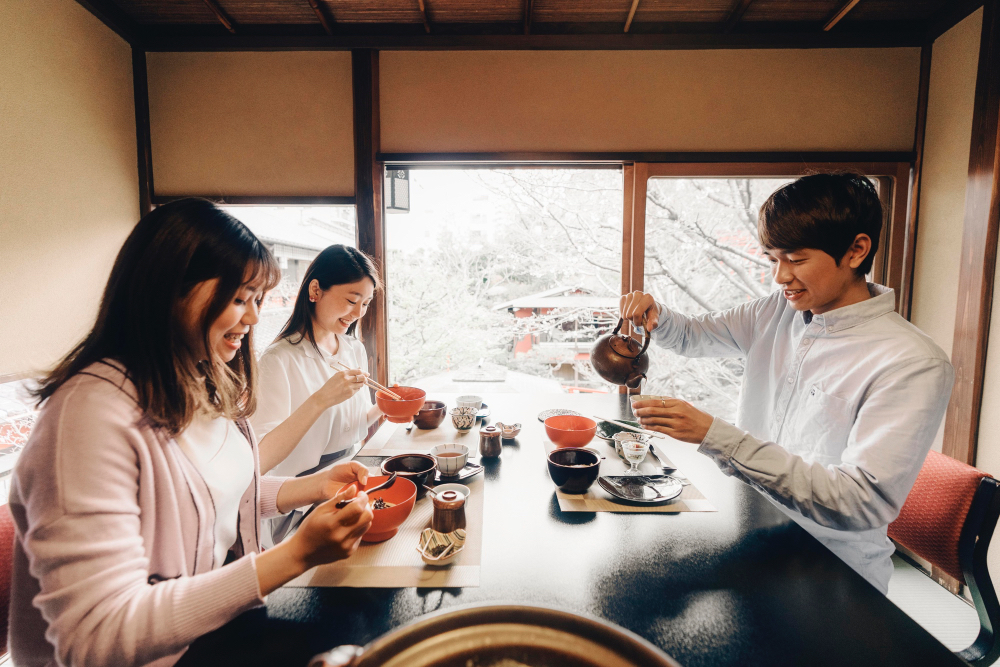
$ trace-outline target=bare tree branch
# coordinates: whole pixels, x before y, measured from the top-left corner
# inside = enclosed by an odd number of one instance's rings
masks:
[[[701,237],[716,248],[726,251],[769,270],[770,266],[768,261],[727,245],[719,242],[716,238],[710,235],[702,229],[696,219],[693,224],[699,232]]]

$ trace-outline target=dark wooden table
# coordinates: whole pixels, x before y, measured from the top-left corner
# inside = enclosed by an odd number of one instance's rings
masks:
[[[525,427],[516,442],[505,444],[502,458],[487,466],[481,587],[460,589],[281,589],[270,595],[266,608],[251,611],[194,643],[180,664],[304,665],[310,656],[341,644],[364,644],[429,612],[468,603],[522,603],[550,606],[606,619],[645,637],[687,667],[714,666],[944,666],[965,664],[856,573],[748,486],[722,474],[710,460],[696,452],[694,446],[672,441],[662,446],[673,461],[717,507],[719,512],[664,514],[562,513],[544,463],[544,429],[535,416],[544,408],[573,408],[587,415],[626,416],[627,406],[619,395],[485,395],[494,421],[521,421]],[[461,441],[479,442],[475,431]],[[374,466],[380,459],[360,458]]]

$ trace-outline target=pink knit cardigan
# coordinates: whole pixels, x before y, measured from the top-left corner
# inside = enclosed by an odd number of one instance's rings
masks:
[[[47,400],[14,472],[9,502],[16,529],[10,622],[10,648],[17,667],[40,665],[173,665],[194,639],[262,603],[255,566],[261,516],[277,515],[276,496],[284,478],[260,477],[256,441],[248,424],[240,423],[255,459],[255,478],[241,500],[237,540],[232,549],[237,559],[226,566],[213,562],[215,508],[207,485],[173,438],[147,424],[135,400],[135,389],[117,364],[95,363],[64,384]]]

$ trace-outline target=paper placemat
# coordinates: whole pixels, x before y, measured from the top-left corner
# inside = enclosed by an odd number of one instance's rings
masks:
[[[585,494],[566,494],[558,490],[556,492],[560,510],[570,512],[666,513],[693,512],[713,512],[718,510],[692,483],[683,487],[681,495],[670,502],[654,505],[627,504],[619,501],[609,494],[595,482]],[[628,467],[618,456],[613,445],[597,439],[586,447],[601,452],[606,458],[601,465],[602,475],[622,475]],[[656,447],[656,452],[665,465],[673,465],[660,447]],[[550,441],[545,440],[546,455],[556,447]],[[652,457],[647,457],[647,461],[651,461]]]
[[[405,452],[413,452],[428,453],[431,448],[439,444],[454,443],[467,445],[473,457],[478,449],[480,424],[468,431],[460,432],[456,429],[449,418],[436,429],[425,430],[414,427],[408,432],[403,425],[387,422],[383,424],[373,438],[355,456],[391,456]]]
[[[430,525],[433,509],[431,499],[427,496],[417,501],[412,512],[395,536],[384,542],[372,544],[362,543],[356,552],[347,559],[314,568],[288,583],[287,587],[318,587],[433,588],[476,587],[480,586],[480,576],[482,548],[484,479],[480,476],[467,481],[471,493],[466,503],[467,537],[464,549],[452,562],[450,566],[429,566],[424,563],[416,549],[421,531]]]

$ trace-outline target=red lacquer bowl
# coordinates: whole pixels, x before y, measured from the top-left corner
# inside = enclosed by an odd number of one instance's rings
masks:
[[[395,423],[409,423],[424,405],[426,394],[424,390],[412,387],[393,386],[390,390],[400,396],[402,400],[393,399],[380,390],[375,395],[377,406],[387,417],[388,421]]]
[[[597,422],[587,417],[571,415],[561,415],[550,417],[544,421],[545,430],[549,439],[557,448],[566,447],[581,447],[589,443],[595,435]]]
[[[414,506],[416,495],[416,485],[407,478],[398,477],[392,486],[386,489],[374,492],[369,498],[372,503],[378,498],[382,498],[386,502],[394,505],[385,509],[373,509],[373,520],[369,529],[362,538],[362,542],[381,542],[387,540],[396,535],[400,526],[410,514]],[[389,476],[370,476],[365,486],[366,490],[386,481]]]

